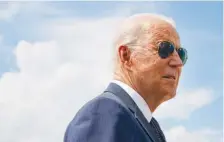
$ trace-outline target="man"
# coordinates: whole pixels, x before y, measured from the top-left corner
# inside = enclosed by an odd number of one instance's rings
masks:
[[[181,71],[181,70],[187,59],[187,53],[185,49],[180,47],[180,39],[175,27],[174,22],[168,18],[154,14],[140,14],[129,17],[125,20],[121,26],[119,33],[114,45],[116,53],[114,79],[109,85],[107,89],[98,97],[90,101],[84,106],[79,111],[69,125],[65,133],[64,142],[165,142],[166,139],[158,123],[152,114],[160,104],[174,97],[175,97]]]

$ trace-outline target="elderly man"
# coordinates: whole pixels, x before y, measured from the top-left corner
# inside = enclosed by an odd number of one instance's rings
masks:
[[[116,53],[114,80],[110,83],[108,87],[101,95],[90,101],[86,105],[81,108],[69,125],[65,133],[64,142],[165,142],[166,140],[164,135],[158,123],[152,114],[161,103],[175,97],[181,70],[187,59],[187,53],[185,49],[180,46],[180,39],[175,27],[174,22],[168,18],[154,14],[137,14],[126,19],[120,28],[119,33],[114,45]]]

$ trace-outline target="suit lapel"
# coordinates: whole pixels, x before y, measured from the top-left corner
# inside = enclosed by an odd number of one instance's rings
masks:
[[[142,113],[138,107],[132,99],[127,93],[126,91],[121,88],[121,87],[114,83],[111,83],[105,91],[106,92],[110,92],[117,96],[129,109],[133,114],[138,122],[143,128],[144,130],[151,139],[155,142],[156,142],[157,138],[156,139],[156,135],[153,129],[149,124],[147,120]]]

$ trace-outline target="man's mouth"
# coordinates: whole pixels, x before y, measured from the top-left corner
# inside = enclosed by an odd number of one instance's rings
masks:
[[[163,76],[163,78],[176,80],[175,79],[177,78],[175,76],[171,75],[164,75],[166,76]]]

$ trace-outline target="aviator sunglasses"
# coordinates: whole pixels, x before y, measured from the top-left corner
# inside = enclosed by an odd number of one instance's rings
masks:
[[[177,52],[179,56],[182,61],[182,62],[184,66],[188,58],[187,54],[187,50],[181,47],[179,48],[175,48],[175,46],[171,43],[167,41],[163,41],[159,43],[158,49],[158,53],[160,57],[164,59],[168,57],[176,50],[176,52]]]

